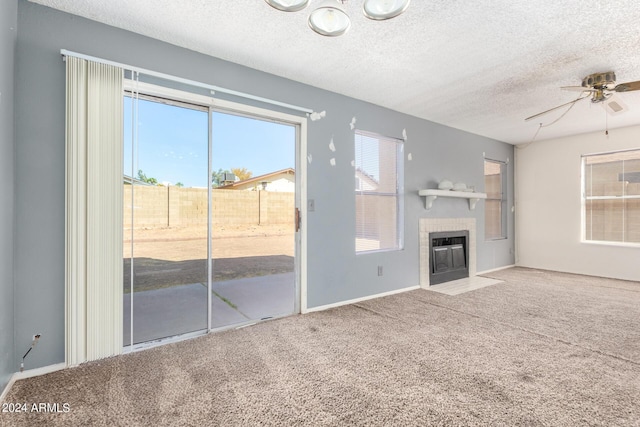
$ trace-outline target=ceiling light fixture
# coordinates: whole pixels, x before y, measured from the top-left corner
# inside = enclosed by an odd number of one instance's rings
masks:
[[[311,12],[308,21],[310,28],[319,34],[331,37],[339,36],[345,34],[349,29],[351,25],[351,20],[345,11],[338,5],[336,5],[336,0],[327,0],[322,5]]]
[[[269,5],[279,10],[289,12],[293,12],[298,11],[304,9],[308,5],[310,0],[265,0]]]
[[[409,7],[410,0],[364,0],[363,11],[366,17],[375,20],[385,20],[393,18],[403,13]]]
[[[349,29],[351,25],[351,19],[341,6],[348,0],[326,0],[318,7],[312,11],[308,19],[308,23],[311,29],[324,36],[335,37],[346,33]],[[410,0],[364,0],[362,11],[364,16],[372,20],[380,21],[393,18],[403,13],[409,6]],[[293,12],[301,10],[309,5],[310,0],[265,0],[266,3],[278,10],[289,12]]]

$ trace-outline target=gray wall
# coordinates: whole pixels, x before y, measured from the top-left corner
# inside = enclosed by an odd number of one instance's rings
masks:
[[[438,200],[428,213],[416,191],[445,177],[483,187],[483,154],[500,161],[513,157],[513,148],[509,145],[442,126],[353,99],[294,82],[50,9],[20,0],[17,69],[16,137],[17,219],[16,254],[16,343],[18,350],[28,346],[33,333],[40,332],[43,336],[29,364],[39,366],[62,362],[64,357],[64,65],[59,52],[61,48],[258,95],[327,112],[327,117],[308,125],[308,151],[313,160],[308,166],[308,197],[315,200],[315,211],[308,214],[308,306],[314,307],[414,286],[419,284],[418,247],[418,218],[423,217],[475,217],[483,236],[483,205],[472,212],[464,200]],[[353,133],[348,126],[354,116],[360,129],[400,138],[405,128],[408,136],[404,154],[412,153],[413,160],[405,162],[405,249],[401,251],[356,256],[354,252],[355,222]],[[503,242],[479,243],[478,271],[513,264],[513,226],[511,222],[509,239]],[[377,277],[377,265],[384,265],[384,276]],[[335,153],[328,149],[332,136],[336,147]],[[328,163],[333,156],[336,160],[335,168]]]
[[[0,394],[6,385],[12,373],[16,371],[14,363],[14,312],[13,308],[14,294],[13,262],[14,204],[14,54],[16,45],[17,23],[17,0],[5,0],[0,7],[0,75],[0,182],[2,186],[0,192]]]

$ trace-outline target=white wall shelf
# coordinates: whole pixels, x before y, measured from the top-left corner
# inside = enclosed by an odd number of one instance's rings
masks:
[[[473,211],[478,200],[487,198],[487,193],[482,193],[459,191],[446,190],[428,189],[423,189],[418,192],[419,195],[425,197],[425,209],[428,210],[432,209],[433,201],[439,197],[462,198],[468,199],[469,203],[469,209]]]

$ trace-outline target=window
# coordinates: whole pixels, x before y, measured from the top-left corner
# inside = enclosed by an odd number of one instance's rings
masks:
[[[614,242],[640,244],[640,149],[605,154],[585,155],[582,158],[583,186],[582,196],[583,216],[583,240],[588,241]]]
[[[357,130],[355,134],[355,189],[356,211],[356,230],[355,247],[357,253],[371,251],[394,250],[403,249],[403,141]]]
[[[485,160],[484,167],[485,193],[487,193],[487,197],[485,201],[485,240],[491,240],[503,239],[507,238],[506,227],[506,172],[506,163],[492,160]]]

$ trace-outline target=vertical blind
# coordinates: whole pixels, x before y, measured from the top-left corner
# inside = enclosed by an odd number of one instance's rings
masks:
[[[355,131],[355,189],[356,211],[356,231],[355,248],[357,252],[401,249],[403,244],[403,205],[402,201],[403,187],[403,170],[402,141],[397,139],[382,136],[361,131]]]
[[[65,192],[66,216],[65,261],[66,317],[66,363],[71,366],[87,361],[120,354],[122,346],[122,146],[123,124],[122,89],[123,71],[117,67],[68,56],[66,60],[66,173]]]

